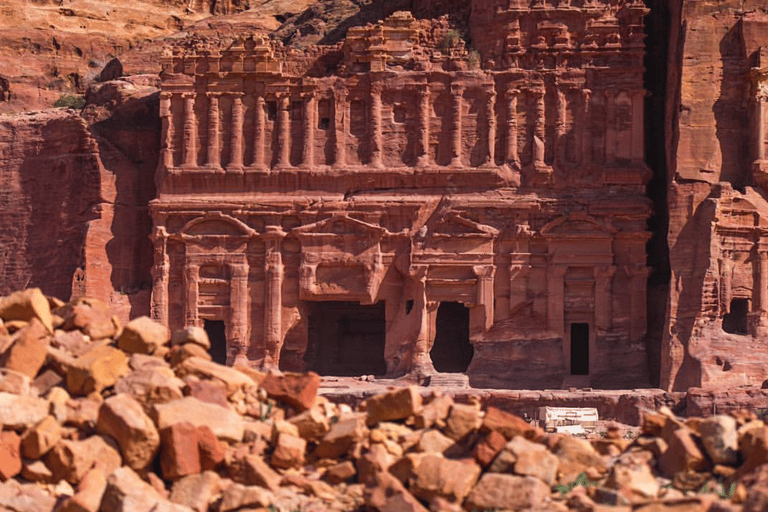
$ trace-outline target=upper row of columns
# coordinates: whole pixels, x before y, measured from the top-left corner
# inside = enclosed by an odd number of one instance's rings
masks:
[[[540,86],[526,89],[510,87],[505,93],[507,117],[506,121],[505,160],[511,164],[520,164],[518,142],[520,126],[517,114],[519,99],[524,94],[533,100],[533,135],[540,142],[533,145],[533,164],[544,165],[547,122],[546,88]],[[220,168],[221,138],[219,97],[225,94],[232,98],[232,109],[229,146],[231,158],[226,170],[242,170],[244,163],[244,114],[243,93],[228,93],[206,92],[208,99],[207,167]],[[576,137],[576,163],[590,164],[592,160],[592,90],[582,89],[578,91],[580,102],[575,109]],[[183,130],[181,156],[181,167],[198,167],[198,122],[195,110],[196,93],[180,93],[183,100]],[[374,83],[370,92],[369,112],[370,166],[383,168],[382,86]],[[277,142],[276,167],[289,167],[291,154],[291,94],[287,92],[277,94]],[[417,166],[428,166],[432,94],[426,84],[418,88],[418,139],[416,147]],[[346,90],[334,90],[333,138],[334,166],[343,166],[346,162],[345,134],[349,117]],[[463,147],[462,137],[464,85],[452,84],[451,167],[461,167]],[[317,103],[314,93],[304,93],[302,167],[314,166]],[[631,92],[632,110],[632,137],[629,157],[642,161],[644,153],[644,89]],[[565,90],[558,88],[556,92],[555,119],[554,164],[563,164],[566,158],[567,113],[568,103]],[[258,94],[255,99],[254,140],[250,166],[265,168],[265,146],[266,102],[264,96]],[[611,162],[616,158],[618,127],[616,117],[616,91],[604,91],[606,119],[604,161]],[[174,167],[174,124],[172,120],[171,93],[166,92],[161,95],[160,113],[163,120],[163,162],[166,168]],[[496,160],[496,92],[491,90],[486,93],[485,113],[487,133],[482,165],[493,165]]]

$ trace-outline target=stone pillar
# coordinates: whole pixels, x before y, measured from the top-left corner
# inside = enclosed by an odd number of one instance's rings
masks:
[[[265,266],[265,285],[264,330],[265,352],[262,366],[266,368],[279,367],[279,356],[282,343],[282,288],[284,269],[281,253],[281,246],[282,240],[286,234],[279,226],[267,226],[263,237],[266,243]]]
[[[493,326],[494,320],[494,281],[495,267],[492,265],[483,265],[479,266],[474,266],[473,270],[477,278],[477,303],[483,312],[482,325],[483,333],[487,331]]]
[[[759,311],[762,313],[768,313],[768,252],[762,250],[759,254],[760,258],[759,275],[759,280],[760,286],[758,295],[759,297]]]
[[[560,266],[550,265],[547,276],[547,293],[548,307],[547,322],[548,330],[554,333],[558,336],[564,336],[564,277],[568,267]]]
[[[370,132],[370,145],[371,149],[370,164],[374,167],[383,167],[382,160],[383,145],[382,134],[382,124],[381,111],[382,107],[381,94],[381,87],[377,84],[372,84],[370,92],[370,115],[371,119]]]
[[[594,268],[595,286],[595,326],[598,331],[604,332],[609,330],[612,325],[612,279],[616,269],[616,266],[604,266]]]
[[[497,128],[495,108],[496,99],[496,95],[495,91],[491,89],[488,93],[485,106],[487,123],[487,146],[486,151],[485,164],[491,166],[495,164],[495,154],[496,136]]]
[[[214,168],[220,168],[220,121],[219,98],[219,93],[207,93],[209,101],[208,120],[207,166]]]
[[[566,133],[567,111],[567,98],[565,92],[558,89],[556,92],[557,103],[556,105],[557,115],[555,123],[556,134],[555,153],[555,161],[557,165],[564,165],[566,158]]]
[[[247,364],[248,336],[249,302],[249,289],[248,285],[249,271],[249,264],[245,263],[230,264],[231,283],[230,294],[230,316],[227,353],[227,364],[232,365],[239,363]]]
[[[174,133],[174,128],[172,108],[172,94],[164,92],[160,94],[160,100],[159,113],[162,121],[161,142],[161,161],[164,168],[168,170],[174,167],[174,147],[173,143]]]
[[[428,306],[426,290],[426,284],[428,267],[424,265],[411,266],[410,276],[414,284],[414,305],[413,312],[416,313],[419,324],[418,331],[414,347],[413,356],[410,371],[425,374],[436,373],[429,353],[430,349],[430,331]]]
[[[611,163],[614,161],[616,152],[616,122],[615,103],[616,91],[613,89],[608,89],[604,91],[605,99],[605,107],[606,117],[605,122],[606,126],[605,137],[605,163]]]
[[[453,121],[451,138],[452,146],[452,154],[451,167],[462,167],[462,127],[463,93],[463,87],[458,85],[451,85],[452,103],[452,121]]]
[[[154,264],[151,271],[153,283],[151,302],[151,318],[156,321],[164,325],[169,326],[169,315],[168,311],[169,305],[168,288],[169,280],[170,264],[166,249],[166,245],[167,235],[162,228],[156,228],[153,234],[154,248]]]
[[[732,298],[732,272],[733,266],[728,253],[724,252],[722,261],[720,259],[721,285],[720,295],[721,299],[721,307],[723,314],[729,312]]]
[[[588,89],[581,90],[582,98],[582,108],[580,124],[581,137],[580,140],[580,160],[583,165],[589,165],[592,161],[592,139],[591,100],[592,91]]]
[[[279,144],[278,152],[277,167],[290,167],[291,140],[290,100],[289,93],[283,93],[278,98]]]
[[[241,171],[243,167],[243,121],[244,111],[242,97],[242,93],[234,93],[231,114],[230,161],[228,167],[228,171]]]
[[[530,272],[530,265],[526,256],[518,254],[512,254],[512,260],[509,271],[510,275],[510,298],[509,302],[510,314],[514,313],[516,307],[527,301],[528,283],[528,276]]]
[[[521,91],[514,88],[507,91],[507,109],[508,113],[507,124],[507,155],[506,153],[507,162],[511,165],[519,165],[520,161],[518,151],[518,135],[517,112],[518,97]]]
[[[333,126],[334,148],[334,162],[333,166],[337,168],[346,166],[346,140],[345,119],[349,118],[346,114],[347,104],[347,91],[342,89],[338,89],[334,91],[334,107]]]
[[[768,155],[766,151],[766,124],[768,124],[768,96],[759,93],[756,97],[756,135],[757,139],[756,150],[756,159],[759,161],[763,161],[768,159]]]
[[[645,110],[645,103],[646,91],[642,89],[635,92],[632,96],[633,113],[632,122],[632,157],[634,160],[643,161],[645,157],[644,136],[645,122],[644,124]]]
[[[533,156],[534,166],[541,167],[545,166],[545,149],[546,127],[546,117],[545,90],[542,88],[532,90],[535,106]]]
[[[308,168],[312,168],[314,164],[315,122],[316,112],[316,102],[314,93],[309,93],[306,97],[304,105],[303,128],[303,141],[302,166]]]
[[[429,165],[429,151],[430,129],[430,95],[429,86],[427,84],[418,90],[419,102],[418,108],[419,114],[419,143],[417,149],[417,167],[425,167]]]
[[[195,93],[183,93],[182,96],[184,100],[184,122],[183,145],[183,154],[182,159],[184,167],[197,167],[197,121],[194,108],[195,104]]]
[[[257,95],[255,103],[254,136],[253,155],[252,166],[259,168],[264,168],[265,138],[265,101],[263,96]]]
[[[645,336],[647,325],[646,319],[647,315],[646,290],[648,270],[645,266],[639,265],[629,267],[628,272],[630,279],[630,341],[639,341]]]
[[[187,262],[184,269],[184,282],[186,294],[185,301],[185,327],[198,326],[198,291],[199,269],[199,265]]]

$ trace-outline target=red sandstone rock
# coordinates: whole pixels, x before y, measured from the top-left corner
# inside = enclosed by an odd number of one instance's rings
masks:
[[[153,460],[160,444],[160,437],[153,422],[144,412],[141,405],[129,395],[119,394],[105,400],[100,407],[97,423],[97,430],[101,433],[109,436],[116,440],[120,447],[124,463],[136,471],[143,471]]]
[[[48,333],[52,333],[53,330],[50,306],[48,301],[39,288],[31,288],[24,290],[15,292],[0,299],[0,318],[6,321],[13,320],[31,321],[34,317],[41,323]]]
[[[27,375],[30,379],[34,379],[46,360],[49,341],[47,328],[37,318],[33,318],[27,326],[19,330],[14,336],[15,340],[8,350],[3,355],[3,367]]]
[[[20,451],[20,438],[14,431],[7,431],[5,432],[0,432],[0,481],[5,481],[20,473],[22,469],[22,463]]]
[[[401,420],[420,412],[422,400],[418,389],[414,385],[409,387],[376,396],[366,401],[366,410],[368,414],[368,422],[370,426],[383,421]]]
[[[167,327],[156,322],[147,317],[139,317],[128,323],[124,328],[117,342],[117,346],[122,350],[129,353],[133,353],[152,354],[160,347],[169,342],[170,334]]]
[[[121,457],[112,440],[108,441],[100,436],[92,436],[82,440],[62,440],[49,452],[46,458],[47,465],[53,473],[56,480],[63,478],[70,483],[77,484],[90,469],[97,463],[107,474],[121,466]]]
[[[272,398],[283,401],[288,404],[301,410],[309,409],[314,403],[320,383],[320,376],[312,372],[303,375],[286,373],[282,375],[271,374],[267,375],[260,385],[268,394]]]
[[[48,416],[41,422],[28,430],[22,438],[22,446],[24,457],[31,459],[38,459],[44,455],[60,441],[61,437],[61,428],[59,424],[53,416]]]
[[[482,427],[484,430],[495,431],[503,435],[506,439],[510,440],[517,435],[521,435],[529,439],[535,439],[541,435],[541,432],[526,422],[520,417],[510,414],[495,407],[488,407],[485,415],[482,421]]]
[[[188,475],[200,473],[201,467],[198,446],[197,430],[195,426],[189,423],[180,422],[167,427],[160,430],[161,442],[161,464],[163,476],[166,480],[173,480]]]
[[[484,468],[490,465],[493,460],[504,447],[506,443],[505,437],[496,431],[492,430],[475,446],[474,453],[475,458],[480,465]]]

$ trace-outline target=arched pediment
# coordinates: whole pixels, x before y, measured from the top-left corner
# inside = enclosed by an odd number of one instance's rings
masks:
[[[194,219],[190,221],[179,231],[179,235],[184,236],[191,236],[195,237],[206,236],[252,237],[257,235],[257,232],[239,220],[229,215],[224,214],[220,212],[210,212],[205,215]]]

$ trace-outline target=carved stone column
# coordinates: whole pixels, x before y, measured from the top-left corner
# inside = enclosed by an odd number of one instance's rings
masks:
[[[338,168],[346,166],[346,137],[345,120],[349,117],[346,115],[347,105],[347,91],[343,89],[336,89],[334,92],[334,107],[333,126],[334,148],[334,162],[333,166]]]
[[[615,103],[616,91],[613,89],[608,89],[604,91],[605,99],[606,124],[605,139],[605,163],[611,163],[615,160],[616,150],[616,141],[617,139]]]
[[[151,302],[151,318],[156,321],[164,325],[169,326],[169,315],[168,311],[169,305],[168,288],[169,280],[170,264],[166,249],[167,234],[163,228],[155,228],[152,238],[154,243],[154,264],[151,271],[153,283]]]
[[[418,91],[419,101],[419,143],[417,149],[417,167],[425,167],[429,165],[429,150],[430,128],[430,96],[429,85],[421,87]]]
[[[263,365],[266,368],[279,366],[279,356],[282,343],[282,318],[281,314],[282,304],[282,288],[284,269],[281,253],[281,243],[286,234],[279,226],[267,226],[263,237],[266,243],[265,266],[266,287],[265,285],[264,331],[265,351]]]
[[[220,168],[220,124],[219,93],[206,93],[209,99],[208,122],[207,166],[214,168]]]
[[[174,128],[172,108],[172,94],[164,92],[160,94],[160,100],[159,113],[162,121],[161,142],[161,161],[165,171],[174,167],[174,147],[173,143],[174,133]]]
[[[184,122],[183,145],[183,153],[182,160],[185,167],[197,167],[197,121],[194,108],[195,104],[195,93],[183,93],[182,96],[184,100]]]
[[[483,314],[482,324],[483,332],[487,331],[493,326],[494,320],[494,281],[495,267],[492,265],[483,265],[479,266],[474,266],[473,270],[477,278],[477,305],[482,308]]]
[[[763,161],[768,160],[768,154],[766,154],[766,126],[768,123],[768,94],[758,93],[755,98],[756,106],[756,112],[755,121],[756,125],[755,129],[756,137],[756,149],[755,153],[757,161]]]
[[[452,121],[453,121],[451,138],[452,146],[452,154],[451,167],[462,167],[462,129],[463,87],[454,83],[451,87],[452,101]]]
[[[760,286],[758,295],[759,297],[759,310],[764,313],[768,313],[768,252],[764,251],[760,251],[759,255],[760,259],[759,273],[760,271],[759,280]]]
[[[314,166],[315,123],[316,103],[314,93],[309,93],[306,97],[304,105],[303,128],[303,140],[302,167],[310,168]]]
[[[430,349],[429,316],[426,289],[426,283],[428,267],[424,265],[411,266],[410,276],[414,283],[414,305],[413,312],[416,313],[419,326],[413,353],[413,359],[411,363],[411,371],[424,374],[436,373],[429,353]]]
[[[555,333],[558,336],[564,336],[564,279],[567,269],[565,266],[554,266],[550,265],[547,276],[547,289],[548,311],[547,318],[548,330]]]
[[[545,161],[546,116],[545,91],[543,88],[537,88],[532,91],[535,106],[533,156],[534,165],[537,167],[542,167],[546,166]]]
[[[255,103],[254,136],[253,155],[253,159],[252,166],[259,168],[264,168],[265,138],[265,101],[263,96],[257,95]]]
[[[510,313],[514,313],[516,307],[527,301],[528,283],[528,278],[530,271],[530,265],[526,256],[513,254],[509,271],[510,275],[510,299],[509,301]]]
[[[278,101],[279,138],[279,143],[277,165],[279,167],[290,167],[291,139],[291,126],[290,97],[288,93],[284,93],[279,96]]]
[[[231,126],[230,151],[231,157],[227,171],[241,171],[243,167],[243,123],[244,111],[242,97],[242,93],[233,93],[233,100],[231,114]]]
[[[598,331],[608,331],[612,325],[612,279],[616,270],[616,266],[604,266],[594,268],[595,286],[595,326]]]
[[[722,261],[720,259],[720,284],[721,310],[724,314],[730,311],[730,306],[732,298],[732,278],[733,264],[729,256],[728,252],[724,252]]]
[[[639,161],[643,161],[645,157],[644,136],[645,125],[644,121],[645,113],[645,103],[646,91],[642,89],[634,92],[632,96],[633,113],[632,122],[632,159]]]
[[[186,294],[185,301],[185,327],[198,326],[198,291],[199,269],[199,265],[187,262],[184,269],[184,282]]]
[[[518,134],[517,111],[518,98],[520,93],[518,89],[513,88],[507,91],[507,110],[508,114],[507,123],[507,140],[506,144],[507,150],[506,156],[508,164],[519,166],[520,161],[518,151]]]
[[[630,278],[630,341],[639,341],[645,336],[647,325],[646,319],[647,315],[646,292],[648,270],[645,266],[639,265],[628,267],[627,272]]]
[[[566,158],[566,139],[567,103],[567,98],[565,92],[558,89],[556,93],[557,104],[556,105],[557,115],[555,123],[556,134],[555,159],[557,165],[563,165]]]
[[[383,145],[382,132],[382,123],[381,112],[382,108],[381,91],[381,86],[375,83],[371,85],[370,96],[370,114],[371,118],[370,135],[371,157],[370,165],[374,167],[383,167],[382,160]]]
[[[581,90],[582,98],[582,107],[580,125],[581,136],[580,141],[581,152],[580,160],[583,165],[589,165],[592,161],[592,133],[591,106],[591,101],[592,91],[588,89]]]
[[[249,291],[248,287],[249,267],[247,263],[230,264],[231,283],[230,294],[230,317],[228,337],[227,364],[232,365],[239,363],[247,363],[247,353],[249,342],[248,336],[249,302]]]
[[[491,166],[495,164],[495,150],[497,126],[495,108],[496,98],[496,94],[494,90],[490,90],[487,95],[485,108],[486,112],[487,126],[487,141],[486,155],[484,164]]]

